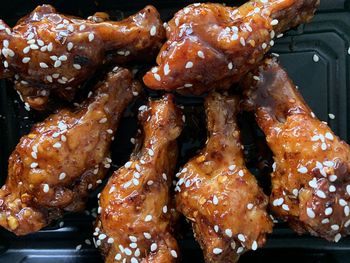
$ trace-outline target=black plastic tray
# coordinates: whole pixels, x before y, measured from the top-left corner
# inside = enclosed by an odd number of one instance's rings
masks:
[[[290,31],[281,39],[277,40],[273,52],[279,53],[281,61],[315,113],[322,120],[327,121],[333,130],[343,139],[350,142],[350,107],[348,86],[350,88],[350,57],[348,50],[350,43],[350,0],[321,0],[321,7],[311,23]],[[100,189],[97,189],[90,199],[87,212],[79,214],[70,214],[40,232],[19,238],[0,228],[0,263],[23,263],[90,262],[98,263],[103,261],[95,247],[84,243],[86,239],[92,240],[92,223],[95,219],[90,215],[96,212],[96,195]],[[350,262],[350,236],[335,244],[310,236],[297,236],[284,224],[279,223],[275,225],[273,234],[269,235],[266,246],[253,253],[249,252],[241,257],[240,262]],[[43,1],[15,0],[9,1],[1,0],[0,17],[10,24],[29,12],[37,5],[46,2],[54,5],[59,11],[85,17],[97,11],[107,11],[118,17],[123,17],[140,9],[147,4],[154,4],[161,13],[164,21],[168,20],[176,10],[192,2],[183,0],[131,1],[106,0],[102,1],[79,0]],[[25,111],[10,83],[0,80],[0,183],[3,184],[7,174],[7,159],[21,136],[26,133],[34,122],[43,118],[32,112]],[[180,164],[185,162],[205,141],[205,122],[203,118],[201,98],[178,98],[178,102],[184,104],[188,122],[180,141],[187,143],[182,144]],[[113,171],[126,161],[132,149],[129,138],[134,136],[137,125],[134,115],[136,105],[125,114],[113,146]],[[179,241],[184,262],[203,262],[201,251],[189,232]],[[256,150],[247,138],[246,149],[252,153]],[[245,1],[227,1],[226,5],[238,5]],[[312,60],[315,53],[321,58],[317,63]],[[335,114],[335,120],[329,117],[329,113]],[[81,250],[75,250],[79,244],[83,244]],[[262,135],[256,132],[258,138]]]

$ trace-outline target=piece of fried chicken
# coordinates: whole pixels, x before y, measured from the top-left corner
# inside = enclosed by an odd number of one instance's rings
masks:
[[[181,111],[176,106],[171,95],[166,95],[160,100],[150,102],[148,106],[141,106],[140,120],[143,126],[143,141],[139,140],[130,160],[122,167],[113,174],[100,196],[100,208],[101,214],[97,222],[94,234],[97,238],[96,244],[100,246],[105,257],[105,262],[149,262],[160,263],[177,262],[179,254],[177,243],[172,234],[172,230],[174,209],[171,202],[170,189],[177,159],[177,145],[176,140],[182,129]]]
[[[22,138],[9,159],[8,176],[6,183],[0,190],[0,225],[18,235],[23,235],[40,230],[53,220],[61,217],[64,211],[79,211],[83,209],[89,192],[100,183],[110,165],[110,145],[123,111],[140,89],[139,83],[134,82],[131,72],[125,69],[115,69],[104,81],[97,84],[94,95],[73,111],[66,109],[61,110],[57,113],[50,116],[44,121],[35,125],[30,133]]]
[[[249,71],[255,67],[256,63],[262,60],[264,55],[274,43],[273,39],[285,31],[302,23],[308,22],[312,17],[320,0],[252,0],[238,8],[228,7],[218,4],[193,4],[177,12],[167,28],[167,36],[168,40],[163,46],[157,58],[157,62],[159,66],[155,67],[144,76],[144,81],[147,86],[153,89],[176,90],[181,93],[200,94],[213,89],[228,89]]]
[[[209,135],[206,146],[199,154],[187,163],[177,175],[179,179],[176,189],[177,193],[176,202],[177,209],[187,217],[192,223],[195,235],[203,250],[206,262],[236,262],[241,254],[250,249],[255,250],[264,244],[266,233],[272,232],[272,222],[266,211],[268,200],[258,185],[254,176],[249,172],[244,163],[242,147],[240,140],[240,134],[237,126],[236,117],[238,109],[238,101],[237,97],[226,96],[216,93],[212,93],[205,99],[205,106],[207,117]]]
[[[350,211],[349,206],[350,196],[350,147],[336,136],[326,124],[318,120],[307,105],[286,73],[274,59],[266,59],[258,68],[247,76],[241,84],[245,88],[246,104],[247,108],[255,110],[256,118],[258,124],[266,135],[267,142],[273,153],[275,162],[271,176],[272,184],[272,193],[270,199],[270,204],[273,211],[279,218],[289,222],[290,226],[299,234],[308,232],[313,235],[322,237],[328,240],[337,242],[342,237],[349,234],[350,218]]]
[[[38,7],[27,16],[19,20],[16,26],[12,29],[0,20],[0,78],[15,77],[15,85],[26,105],[38,110],[45,109],[50,96],[58,96],[65,100],[72,100],[77,88],[99,68],[104,64],[113,61],[113,63],[123,63],[135,59],[149,58],[153,54],[158,51],[162,43],[165,33],[159,14],[154,7],[148,6],[134,15],[118,22],[108,21],[106,14],[98,13],[87,20],[57,13],[51,5],[43,5]]]

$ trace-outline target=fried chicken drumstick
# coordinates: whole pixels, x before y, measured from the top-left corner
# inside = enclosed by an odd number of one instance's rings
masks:
[[[163,46],[157,58],[157,62],[159,66],[155,67],[144,76],[144,81],[147,86],[153,89],[177,90],[182,93],[201,94],[214,88],[219,89],[227,89],[237,82],[260,61],[274,43],[273,39],[283,32],[302,23],[310,21],[320,0],[252,0],[238,8],[228,7],[218,4],[193,4],[177,12],[167,28],[167,36],[168,40]]]
[[[246,108],[255,110],[256,118],[258,124],[266,135],[267,142],[273,153],[275,162],[272,175],[272,193],[270,199],[270,204],[273,211],[279,218],[289,222],[290,226],[299,234],[308,232],[313,235],[322,237],[328,240],[337,242],[343,236],[349,234],[350,218],[350,211],[349,207],[350,195],[350,147],[336,136],[326,124],[318,120],[307,105],[286,73],[274,59],[266,59],[263,64],[245,78],[241,85],[246,89]]]
[[[133,82],[132,74],[126,69],[121,69],[109,74],[105,81],[98,84],[93,96],[73,111],[66,109],[61,110],[57,113],[50,116],[44,121],[35,125],[30,133],[22,138],[9,159],[8,176],[6,183],[0,190],[0,225],[18,235],[23,235],[40,230],[53,220],[61,217],[64,211],[79,211],[84,209],[84,204],[90,190],[95,188],[101,181],[110,165],[109,153],[111,141],[123,111],[133,98],[133,92],[139,92],[140,88],[139,83]]]
[[[217,93],[211,93],[206,99],[205,104],[209,135],[206,146],[199,154],[187,163],[178,175],[179,179],[176,189],[177,193],[176,202],[177,209],[187,217],[192,223],[195,235],[203,250],[206,262],[236,262],[241,254],[250,249],[255,250],[265,243],[265,234],[272,232],[272,222],[266,211],[268,200],[258,185],[254,176],[249,172],[244,163],[242,147],[240,140],[240,135],[236,121],[236,114],[238,110],[238,99],[234,97],[224,96]]]
[[[165,34],[164,29],[157,10],[153,6],[148,6],[134,15],[118,22],[109,21],[100,13],[87,20],[57,13],[51,5],[44,5],[36,8],[32,13],[18,21],[17,25],[11,29],[0,19],[0,78],[15,77],[15,87],[27,105],[38,110],[44,110],[51,94],[56,95],[65,100],[73,99],[76,89],[100,67],[108,62],[123,63],[132,59],[146,58],[158,51]]]
[[[182,129],[181,113],[174,103],[172,95],[168,95],[157,101],[151,101],[148,107],[141,106],[140,120],[143,126],[143,142],[137,145],[130,161],[114,173],[100,196],[100,206],[101,212],[94,235],[98,236],[97,245],[100,245],[105,256],[105,262],[147,262],[162,263],[177,262],[179,254],[177,243],[172,234],[173,216],[174,210],[171,204],[170,188],[177,159],[177,145],[176,140]]]

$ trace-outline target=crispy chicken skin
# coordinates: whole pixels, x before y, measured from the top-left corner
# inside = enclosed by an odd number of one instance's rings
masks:
[[[209,135],[206,146],[199,154],[187,163],[177,175],[179,179],[177,185],[176,208],[192,222],[195,236],[204,251],[206,262],[236,262],[241,254],[250,249],[256,250],[258,246],[264,246],[266,233],[272,232],[272,222],[266,211],[268,200],[258,185],[254,176],[249,172],[244,163],[242,147],[240,140],[240,135],[236,121],[238,101],[237,97],[226,96],[215,93],[211,93],[205,101]]]
[[[241,85],[246,89],[246,108],[255,110],[256,120],[266,136],[267,142],[273,153],[275,162],[273,166],[272,181],[272,193],[270,199],[270,207],[278,217],[289,222],[290,226],[299,234],[308,232],[313,235],[322,237],[328,240],[337,242],[342,237],[349,233],[350,220],[349,213],[350,189],[350,149],[348,145],[337,137],[326,124],[318,120],[307,105],[284,70],[279,65],[276,60],[266,59],[259,67],[245,78]]]
[[[167,28],[167,36],[168,40],[163,46],[157,58],[157,62],[159,66],[155,67],[144,76],[144,81],[147,86],[153,89],[176,90],[182,93],[201,94],[214,88],[219,89],[228,89],[249,71],[255,67],[256,63],[262,60],[264,55],[274,43],[273,39],[281,33],[293,27],[306,22],[312,18],[320,0],[252,0],[238,8],[228,7],[218,4],[193,4],[177,12]]]
[[[0,78],[15,77],[16,88],[27,105],[38,110],[43,110],[46,106],[51,93],[67,100],[71,100],[74,96],[76,89],[100,67],[108,62],[123,63],[133,59],[149,58],[153,54],[158,51],[165,36],[165,32],[157,10],[153,6],[148,6],[134,15],[118,22],[108,21],[106,13],[98,13],[87,20],[57,13],[51,5],[43,5],[37,7],[32,13],[18,21],[17,25],[11,29],[0,19]]]
[[[130,160],[122,167],[113,174],[100,196],[100,206],[101,213],[97,222],[94,235],[97,236],[97,245],[100,245],[105,257],[105,262],[126,262],[149,262],[160,263],[177,262],[179,255],[177,243],[172,234],[172,227],[175,217],[175,209],[171,202],[170,189],[177,159],[177,145],[176,140],[182,129],[181,111],[176,106],[171,95],[166,95],[160,100],[150,102],[148,106],[141,106],[139,118],[143,127],[142,136],[139,140]]]
[[[8,176],[6,183],[0,190],[0,225],[18,235],[23,235],[37,231],[49,224],[54,219],[61,217],[64,211],[79,211],[84,208],[84,204],[90,190],[95,188],[101,181],[110,165],[109,153],[111,141],[123,111],[133,98],[133,92],[139,92],[140,88],[139,83],[133,82],[132,74],[126,69],[119,69],[109,74],[105,81],[97,84],[94,95],[73,111],[66,109],[61,110],[57,113],[50,116],[41,123],[36,124],[28,135],[22,138],[9,159]]]

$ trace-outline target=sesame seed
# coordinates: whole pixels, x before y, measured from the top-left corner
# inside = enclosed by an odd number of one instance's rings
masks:
[[[214,231],[217,233],[219,230],[219,226],[218,225],[214,225]]]
[[[310,187],[315,188],[317,188],[317,180],[318,179],[314,178],[313,179],[308,182],[310,183],[308,183]]]
[[[75,249],[78,251],[79,250],[81,250],[82,246],[80,243],[79,245],[77,245]]]
[[[155,36],[156,34],[156,26],[153,25],[150,30],[150,34],[151,36]]]
[[[164,75],[168,75],[170,72],[169,66],[167,62],[164,67]]]
[[[348,227],[350,224],[350,219],[346,221],[344,225],[344,227]]]
[[[129,256],[132,255],[132,251],[128,248],[125,248],[124,251],[125,254]]]
[[[130,262],[133,263],[138,263],[139,261],[134,257],[132,257]]]
[[[213,252],[215,255],[221,254],[223,250],[219,248],[215,248],[214,247]]]
[[[240,42],[242,46],[245,46],[245,39],[242,37],[240,37]]]
[[[39,63],[39,64],[41,68],[48,68],[48,65],[46,63],[42,62]]]
[[[194,85],[192,84],[187,83],[183,86],[185,87],[189,88],[187,87],[192,87]]]
[[[47,46],[47,49],[50,53],[53,49],[53,44],[50,42]]]
[[[193,66],[193,62],[189,61],[188,61],[185,66],[186,69],[194,67]]]
[[[335,115],[331,113],[328,114],[328,115],[330,119],[335,119]]]
[[[230,171],[234,171],[236,167],[235,165],[230,165],[229,168]]]
[[[121,254],[118,253],[118,255],[117,253],[114,259],[116,260],[120,260],[122,258]]]
[[[158,81],[162,80],[161,79],[159,74],[153,73],[155,74],[153,74],[155,79]]]
[[[150,179],[147,183],[147,185],[151,186],[153,183],[152,179],[151,181]]]
[[[30,51],[30,46],[28,46],[23,49],[23,53],[26,54]]]
[[[150,156],[154,156],[154,151],[152,149],[148,149],[148,153]]]
[[[99,123],[101,124],[106,123],[108,119],[107,118],[103,118],[101,119],[100,119]]]
[[[35,159],[37,159],[37,153],[33,151],[32,153],[31,151],[31,156]]]
[[[198,51],[197,53],[198,57],[202,58],[203,60],[205,58],[204,53],[202,51]]]
[[[98,237],[99,240],[104,240],[107,236],[106,235],[102,233],[102,235],[101,233]]]
[[[242,177],[244,176],[244,171],[242,170],[241,169],[238,173],[239,176]]]
[[[60,67],[62,63],[60,60],[56,60],[58,61],[55,61],[54,66],[56,68]]]
[[[276,19],[273,19],[270,24],[270,25],[274,26],[278,24],[280,22]]]
[[[175,25],[178,26],[179,24],[179,18],[175,18]]]
[[[316,54],[313,55],[313,60],[314,62],[318,62],[319,60],[319,56]]]
[[[62,146],[61,143],[57,142],[52,146],[55,148],[60,148]]]
[[[172,257],[177,258],[178,256],[176,251],[175,250],[171,250],[171,253]]]
[[[252,203],[248,203],[247,205],[247,209],[251,210],[253,208],[253,204]]]
[[[306,211],[309,218],[315,218],[315,216],[316,216],[314,212],[311,208],[307,208]]]
[[[330,181],[333,182],[337,180],[337,176],[335,175],[330,175],[329,178]]]
[[[164,180],[167,180],[167,176],[164,172],[162,175],[162,176]]]
[[[289,211],[289,206],[287,204],[283,204],[282,207],[283,210],[288,211]]]
[[[148,222],[152,220],[152,215],[147,215],[144,220],[146,222]]]
[[[346,188],[347,194],[350,195],[350,185],[347,185]]]
[[[217,205],[219,201],[216,195],[214,195],[213,198],[213,204],[216,205]]]
[[[226,228],[225,233],[228,237],[232,237],[232,230],[231,229],[227,229]]]
[[[132,180],[132,181],[135,186],[139,185],[139,180],[135,178],[133,179]]]
[[[68,52],[69,51],[73,48],[74,44],[72,42],[68,42],[67,47]]]
[[[303,166],[300,166],[297,170],[298,172],[304,174],[308,172],[307,168]]]
[[[258,245],[256,241],[254,240],[252,244],[251,250],[252,249],[254,252],[258,247]]]
[[[253,76],[253,79],[257,81],[260,81],[260,78],[257,76]]]
[[[30,61],[30,57],[25,57],[22,59],[22,63],[26,64],[27,63]]]
[[[325,135],[325,139],[326,138],[330,140],[333,140],[334,139],[333,135],[329,132],[328,131]]]
[[[151,234],[147,232],[144,232],[143,234],[146,239],[151,239]]]
[[[281,33],[277,35],[277,38],[282,38],[284,34],[282,33]]]
[[[39,46],[35,44],[31,44],[30,47],[30,49],[35,50],[39,49]]]
[[[163,212],[165,215],[168,211],[168,208],[165,204],[165,206],[163,206]]]
[[[271,40],[269,43],[271,47],[274,46],[274,40]]]
[[[102,182],[102,180],[100,179],[96,181],[97,184],[101,184]]]
[[[321,148],[324,152],[327,148],[327,144],[326,143],[322,143],[321,146]]]
[[[328,224],[329,223],[329,219],[327,218],[324,219],[320,222],[323,224]]]
[[[43,191],[46,193],[50,192],[49,191],[49,185],[48,184],[44,184],[43,187]]]
[[[132,162],[131,161],[127,161],[129,162],[125,163],[124,167],[125,165],[125,168],[130,168],[132,164]]]
[[[135,256],[138,257],[139,257],[141,253],[140,254],[140,250],[141,249],[137,248],[134,253]]]
[[[231,70],[233,69],[233,64],[234,63],[230,62],[228,64],[228,69]]]
[[[329,207],[325,209],[325,215],[331,215],[333,211],[334,210],[330,207]]]
[[[349,206],[345,206],[344,208],[344,212],[345,216],[349,216],[350,210]]]
[[[64,173],[60,173],[59,178],[59,180],[63,180],[66,176],[66,173],[62,172]]]
[[[262,48],[265,49],[267,48],[267,44],[266,43],[262,43]]]
[[[157,248],[157,244],[156,243],[152,243],[150,248],[153,253]]]
[[[34,168],[38,167],[38,163],[34,162],[32,163],[31,163],[30,167],[33,168]]]
[[[238,255],[239,254],[243,252],[244,248],[243,247],[239,247],[237,250]]]
[[[130,235],[129,238],[130,241],[136,243],[137,242],[137,238],[134,236]]]
[[[327,197],[326,196],[324,192],[320,190],[317,190],[316,193],[317,196],[323,199]]]
[[[137,248],[138,244],[137,246],[137,243],[130,243],[130,245],[129,246],[134,249]]]
[[[343,199],[339,199],[339,204],[342,206],[346,206],[347,204],[347,202]]]
[[[245,238],[243,234],[238,234],[237,238],[238,236],[238,238],[241,242],[245,242]]]
[[[89,42],[92,42],[94,39],[94,34],[93,33],[89,33],[88,38]]]
[[[331,185],[329,188],[330,193],[331,192],[335,192],[336,190],[335,186]]]
[[[283,198],[277,198],[279,199],[275,199],[273,202],[274,207],[275,206],[279,206],[283,204],[284,200]]]
[[[335,236],[334,241],[337,242],[341,239],[341,234],[339,233]]]

